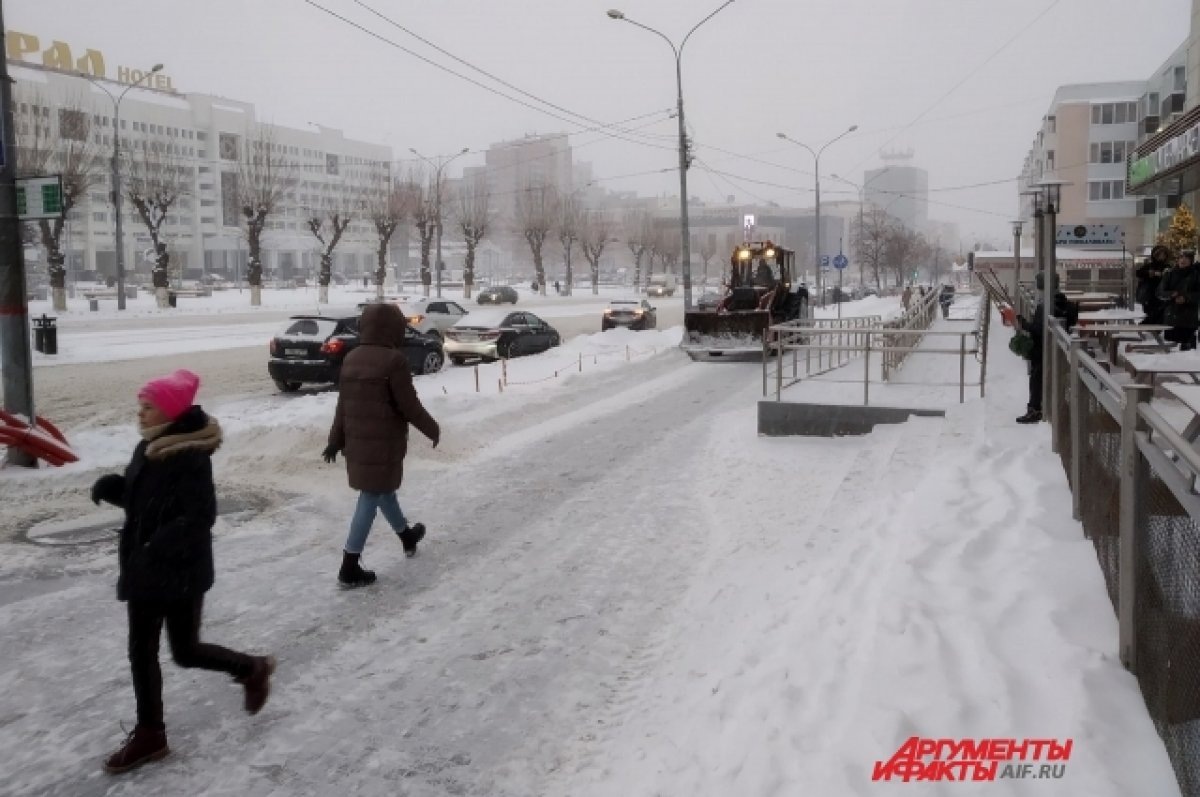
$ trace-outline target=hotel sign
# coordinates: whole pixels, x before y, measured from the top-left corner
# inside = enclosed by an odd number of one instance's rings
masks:
[[[74,50],[66,43],[52,39],[45,48],[39,37],[10,29],[5,36],[6,50],[9,60],[39,62],[46,68],[70,73],[81,72],[97,78],[110,79],[103,53],[94,49]],[[131,84],[142,82],[146,87],[166,91],[174,91],[171,78],[165,75],[122,66],[117,66],[115,80],[122,83]]]

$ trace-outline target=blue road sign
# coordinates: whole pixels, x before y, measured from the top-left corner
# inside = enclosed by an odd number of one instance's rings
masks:
[[[822,255],[820,259],[820,264],[823,269],[829,268],[830,264],[830,257],[827,255]]]
[[[840,270],[846,268],[849,264],[848,258],[842,254],[838,254],[833,260],[834,267]]]

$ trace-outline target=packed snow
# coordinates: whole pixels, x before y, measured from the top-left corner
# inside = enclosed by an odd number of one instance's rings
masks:
[[[99,769],[133,717],[121,605],[115,601],[115,520],[86,499],[93,479],[124,466],[138,437],[130,422],[67,428],[83,461],[58,470],[0,471],[7,516],[0,539],[1,735],[6,789],[15,794],[711,795],[1178,794],[1173,774],[1134,679],[1117,661],[1116,623],[1091,546],[1071,517],[1070,494],[1045,426],[1017,426],[1027,390],[1024,363],[1007,352],[1005,328],[994,323],[986,400],[928,393],[947,418],[917,419],[854,439],[762,438],[755,434],[761,365],[692,363],[677,348],[682,329],[580,335],[544,355],[417,378],[418,393],[444,430],[438,449],[414,436],[400,499],[406,513],[431,529],[418,557],[408,561],[380,519],[364,554],[381,579],[373,589],[339,592],[334,577],[354,500],[341,469],[319,459],[336,397],[330,390],[282,396],[199,395],[227,433],[214,465],[224,510],[215,531],[218,582],[206,599],[205,639],[280,657],[271,701],[254,719],[240,712],[240,692],[220,676],[174,667],[163,653],[170,758],[115,779]],[[872,783],[872,769],[912,737],[1073,739],[1065,777],[1053,783]],[[927,355],[904,366],[933,381],[957,380],[958,359]],[[822,400],[861,401],[861,386],[812,383],[789,389],[823,391]],[[95,397],[107,413],[132,398]],[[937,320],[933,329],[956,329],[966,322]],[[895,298],[879,300],[879,310],[895,314]]]

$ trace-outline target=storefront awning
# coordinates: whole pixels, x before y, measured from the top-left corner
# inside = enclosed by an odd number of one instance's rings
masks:
[[[1178,120],[1140,145],[1127,161],[1126,194],[1156,194],[1164,181],[1178,178],[1181,184],[1180,192],[1185,193],[1200,189],[1200,106],[1188,111]]]

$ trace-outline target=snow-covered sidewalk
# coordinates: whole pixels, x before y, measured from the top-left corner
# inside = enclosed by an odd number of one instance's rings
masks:
[[[217,677],[164,665],[171,758],[118,781],[99,773],[99,760],[119,739],[118,720],[132,715],[120,606],[112,598],[114,544],[69,547],[0,542],[0,623],[6,646],[0,665],[0,744],[9,788],[16,794],[738,795],[1168,795],[1178,790],[1135,683],[1116,657],[1116,623],[1091,546],[1071,517],[1069,492],[1044,427],[1020,427],[1011,420],[1024,408],[1025,371],[994,324],[987,400],[949,406],[946,420],[921,419],[849,439],[758,438],[755,433],[762,370],[756,365],[694,364],[674,350],[536,382],[531,358],[530,385],[488,397],[418,380],[445,433],[437,451],[415,440],[402,497],[406,511],[431,527],[420,557],[408,561],[380,525],[366,551],[382,582],[372,591],[338,593],[332,578],[353,499],[339,470],[318,463],[332,395],[245,400],[212,407],[230,432],[215,468],[224,493],[251,497],[256,508],[221,518],[217,530],[218,581],[207,602],[212,641],[275,651],[281,658],[277,689],[262,716],[245,719],[236,690]],[[1048,782],[878,784],[871,771],[912,737],[1074,740],[1064,779]],[[77,502],[97,471],[85,465],[7,480],[3,489],[25,501]],[[96,429],[81,438],[92,462],[115,467],[133,435]]]

